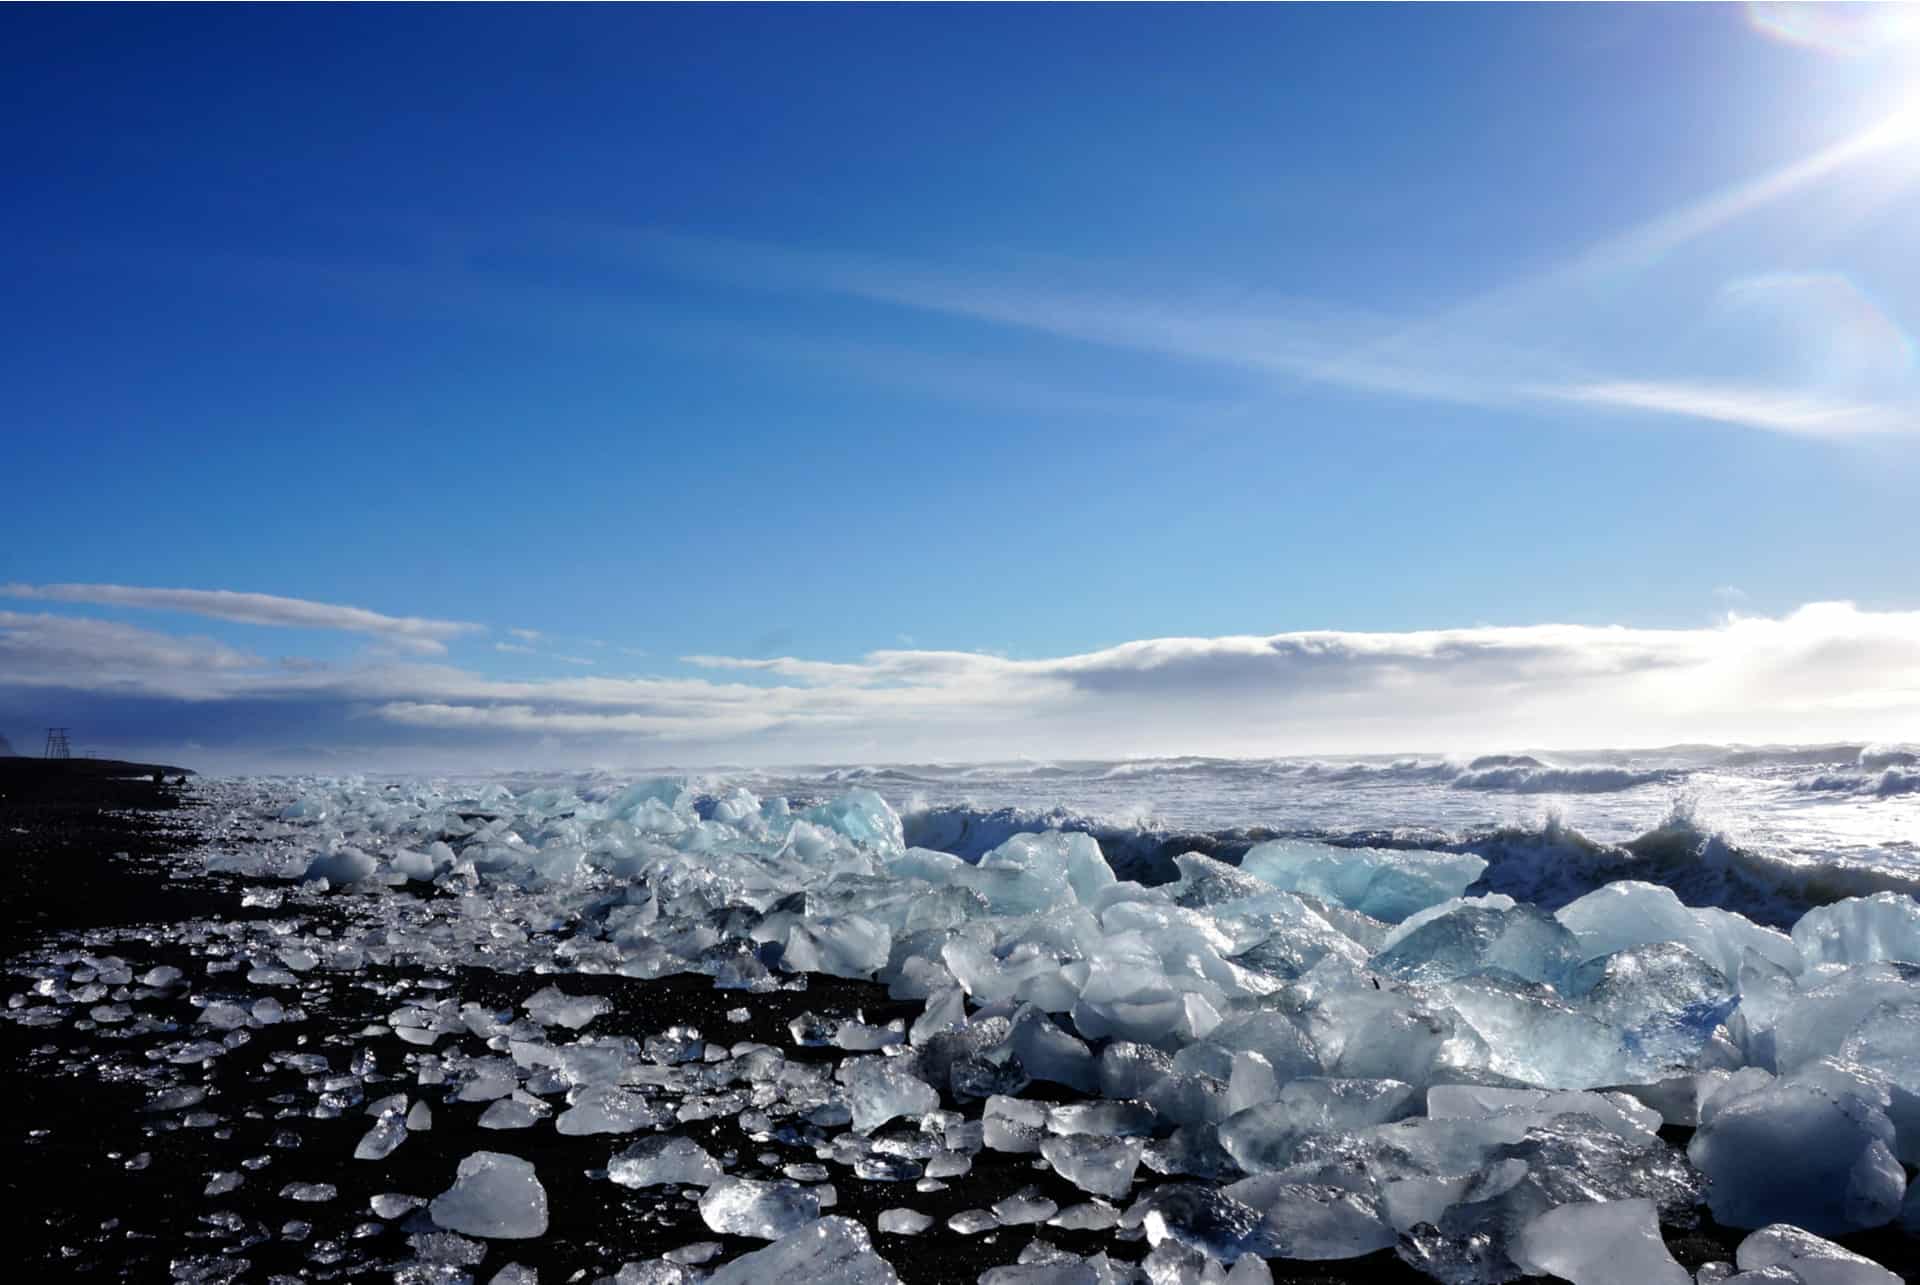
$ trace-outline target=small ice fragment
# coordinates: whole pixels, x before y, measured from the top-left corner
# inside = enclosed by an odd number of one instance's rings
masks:
[[[906,1059],[881,1056],[871,1056],[850,1060],[843,1070],[854,1130],[861,1133],[868,1133],[898,1116],[915,1116],[939,1108],[939,1094],[927,1083],[913,1075],[904,1064]]]
[[[898,1277],[890,1265],[874,1251],[865,1227],[849,1218],[830,1216],[802,1225],[769,1246],[746,1254],[721,1267],[708,1280],[706,1285],[764,1285],[768,1282],[832,1282],[836,1285],[898,1285]]]
[[[699,1202],[701,1216],[709,1228],[718,1233],[776,1240],[819,1217],[820,1198],[816,1190],[791,1182],[768,1182],[722,1176],[710,1186]]]
[[[725,1015],[727,1021],[734,1024],[741,1024],[750,1020],[751,1014],[750,1010],[744,1007],[737,1007],[727,1011]]]
[[[601,996],[569,996],[555,986],[548,986],[530,996],[522,1005],[532,1020],[544,1026],[558,1025],[571,1030],[578,1030],[612,1009],[612,1002]]]
[[[644,1055],[648,1061],[666,1065],[678,1065],[702,1060],[705,1050],[705,1042],[699,1030],[688,1026],[677,1025],[660,1034],[648,1037],[644,1042]]]
[[[1826,1239],[1788,1224],[1773,1224],[1752,1233],[1741,1242],[1736,1251],[1736,1261],[1742,1272],[1753,1272],[1772,1267],[1783,1267],[1792,1271],[1805,1285],[1897,1285],[1901,1278],[1893,1272]]]
[[[477,1123],[479,1127],[492,1130],[509,1130],[531,1127],[541,1116],[532,1106],[516,1097],[507,1097],[493,1101],[481,1115]]]
[[[1117,1224],[1120,1216],[1116,1207],[1104,1201],[1096,1199],[1066,1207],[1048,1220],[1048,1225],[1070,1231],[1091,1231],[1104,1230]]]
[[[970,1236],[993,1230],[1000,1226],[999,1220],[989,1211],[982,1209],[968,1209],[955,1214],[947,1220],[948,1227],[957,1234]]]
[[[344,848],[334,853],[317,855],[311,860],[302,876],[303,883],[324,878],[329,885],[336,887],[351,885],[371,876],[377,868],[377,863],[369,855],[350,848]]]
[[[369,1205],[373,1213],[380,1218],[391,1219],[397,1218],[427,1203],[423,1198],[400,1193],[381,1193],[370,1198]]]
[[[1058,1204],[1032,1187],[1028,1187],[993,1204],[992,1211],[997,1220],[1004,1226],[1015,1226],[1043,1222],[1052,1217],[1058,1212]]]
[[[709,1186],[723,1175],[721,1167],[707,1151],[691,1139],[664,1135],[654,1135],[638,1141],[610,1160],[607,1167],[607,1177],[616,1184],[634,1188],[666,1184],[697,1186]]]
[[[983,1140],[986,1146],[996,1150],[1017,1153],[1038,1153],[1047,1122],[1047,1109],[1043,1104],[997,1094],[987,1099],[983,1115]]]
[[[307,1203],[318,1203],[330,1201],[338,1196],[337,1188],[329,1184],[317,1183],[297,1183],[289,1183],[281,1189],[280,1196],[284,1199]]]
[[[1649,1199],[1569,1203],[1549,1210],[1522,1226],[1510,1252],[1516,1263],[1532,1272],[1555,1275],[1579,1285],[1693,1285],[1689,1273],[1674,1259],[1661,1239],[1656,1208]]]
[[[431,1202],[430,1213],[436,1225],[449,1230],[487,1238],[518,1239],[542,1236],[548,1227],[548,1199],[531,1163],[518,1157],[490,1151],[477,1151],[460,1161],[454,1185]]]
[[[909,1208],[897,1207],[882,1211],[878,1216],[877,1225],[880,1232],[886,1234],[913,1236],[919,1235],[934,1223],[930,1216]]]
[[[1146,1143],[1136,1138],[1108,1138],[1086,1134],[1047,1137],[1040,1143],[1040,1151],[1055,1171],[1081,1189],[1093,1194],[1117,1197],[1125,1195],[1131,1186]]]
[[[571,1107],[555,1119],[556,1132],[571,1136],[626,1133],[658,1123],[664,1117],[641,1094],[616,1087],[592,1086],[578,1091]]]
[[[397,1113],[390,1113],[381,1116],[362,1138],[354,1150],[354,1159],[375,1160],[383,1159],[392,1153],[407,1137],[407,1128],[401,1115]]]
[[[214,1197],[226,1194],[240,1187],[243,1181],[242,1175],[235,1171],[217,1171],[211,1174],[203,1193],[206,1197]]]

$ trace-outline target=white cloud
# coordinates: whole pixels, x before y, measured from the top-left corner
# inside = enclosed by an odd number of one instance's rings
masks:
[[[505,653],[533,655],[537,653],[535,648],[521,644],[504,642],[495,642],[494,650]],[[518,634],[522,631],[511,631]]]
[[[1005,757],[1010,753],[1101,756],[1155,745],[1165,752],[1260,753],[1488,748],[1523,744],[1565,748],[1680,741],[1908,738],[1920,711],[1920,612],[1877,612],[1826,602],[1777,617],[1731,615],[1710,628],[1666,629],[1548,625],[1364,633],[1335,631],[1141,640],[1086,653],[1018,660],[980,653],[899,649],[875,652],[855,662],[693,657],[715,677],[574,677],[503,681],[442,664],[394,662],[335,667],[273,663],[204,639],[179,638],[99,620],[0,612],[0,687],[49,687],[180,702],[245,701],[254,709],[323,707],[353,713],[396,745],[413,736],[459,731],[462,745],[495,744],[504,763],[532,736],[573,746],[584,756],[629,743],[652,744],[660,753],[748,760]],[[756,684],[721,680],[728,670],[758,674]]]
[[[444,640],[483,629],[481,625],[465,622],[414,617],[395,617],[361,608],[265,594],[217,590],[133,587],[109,584],[46,584],[8,583],[0,586],[0,597],[176,612],[253,625],[345,631],[372,636],[392,648],[422,655],[445,654]]]

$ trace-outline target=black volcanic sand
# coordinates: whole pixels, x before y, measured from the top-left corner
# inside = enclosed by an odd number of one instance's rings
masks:
[[[144,1282],[192,1265],[201,1279],[391,1279],[395,1266],[416,1262],[434,1229],[422,1210],[389,1222],[372,1216],[368,1198],[386,1191],[431,1198],[451,1185],[458,1160],[476,1150],[501,1150],[532,1161],[548,1194],[552,1225],[536,1241],[446,1242],[484,1258],[463,1268],[481,1282],[514,1261],[539,1270],[542,1281],[591,1280],[694,1242],[720,1241],[719,1263],[766,1242],[714,1235],[699,1217],[695,1188],[628,1189],[592,1175],[639,1135],[561,1136],[547,1119],[523,1130],[480,1130],[485,1103],[448,1102],[426,1089],[434,1123],[379,1162],[352,1158],[371,1120],[355,1105],[336,1118],[314,1118],[316,1082],[275,1055],[320,1053],[338,1074],[364,1049],[373,1053],[367,1098],[402,1092],[421,1100],[407,1056],[424,1052],[393,1037],[384,1018],[408,999],[473,1001],[501,1013],[557,981],[569,995],[606,995],[615,1005],[586,1032],[644,1038],[675,1024],[695,1025],[711,1043],[765,1042],[799,1063],[839,1060],[842,1050],[796,1046],[786,1024],[801,1013],[912,1022],[922,1005],[890,1001],[880,985],[814,976],[800,989],[757,994],[716,990],[704,975],[645,980],[603,975],[525,975],[370,964],[355,972],[308,971],[291,987],[257,987],[220,968],[238,939],[218,933],[165,931],[147,925],[283,923],[301,933],[347,932],[350,921],[325,904],[241,905],[244,881],[216,876],[171,877],[167,856],[196,846],[181,790],[95,774],[0,775],[0,860],[8,863],[9,995],[29,991],[39,977],[83,967],[73,952],[123,959],[136,979],[159,964],[181,969],[184,982],[165,995],[135,985],[126,1002],[173,1029],[134,1030],[134,1023],[88,1027],[89,1002],[66,1005],[58,1025],[21,1024],[16,999],[0,1029],[0,1132],[10,1149],[0,1192],[16,1229],[11,1238],[24,1279],[103,1273]],[[937,1221],[919,1238],[873,1232],[875,1247],[907,1282],[972,1282],[1037,1239],[1072,1252],[1138,1260],[1148,1246],[1115,1234],[1020,1226],[966,1238],[944,1228],[945,1219],[1033,1186],[1064,1208],[1087,1198],[1033,1157],[984,1150],[944,1192],[859,1179],[844,1165],[828,1164],[841,1213],[872,1229],[881,1210],[905,1205]],[[250,1029],[242,1046],[207,1063],[175,1066],[144,1058],[144,1050],[196,1037],[191,992],[250,1000],[268,992],[306,1010],[306,1020]],[[676,1126],[742,1176],[777,1177],[779,1164],[817,1162],[811,1147],[754,1141],[729,1117]],[[1336,1263],[1269,1262],[1276,1282],[1413,1282],[1430,1280],[1385,1251]],[[1685,1267],[1731,1258],[1743,1232],[1716,1227],[1703,1213],[1700,1227],[1667,1230],[1668,1245]],[[1887,1231],[1847,1239],[1848,1246],[1908,1275],[1912,1241]],[[207,1097],[187,1110],[151,1111],[148,1099],[158,1085],[204,1087]],[[333,1184],[338,1196],[320,1204],[281,1198],[281,1188],[294,1182]],[[218,1198],[202,1195],[212,1172],[239,1170],[245,1184]],[[489,1053],[477,1036],[447,1036],[431,1052]],[[1073,1092],[1035,1083],[1022,1096],[1064,1102]],[[977,1119],[980,1104],[942,1103]],[[271,1162],[250,1172],[241,1161],[264,1156]],[[1686,1130],[1666,1130],[1668,1140],[1684,1147]],[[743,1006],[751,1015],[737,1024],[725,1014]]]

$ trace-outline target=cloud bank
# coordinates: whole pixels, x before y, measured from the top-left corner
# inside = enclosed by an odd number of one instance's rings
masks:
[[[141,736],[141,747],[194,744],[224,767],[243,768],[249,755],[305,754],[335,766],[528,766],[593,763],[861,761],[1199,753],[1252,754],[1600,746],[1702,741],[1786,741],[1852,737],[1910,739],[1920,722],[1920,612],[1871,611],[1846,603],[1815,603],[1778,617],[1730,614],[1709,628],[1657,629],[1550,624],[1368,633],[1333,631],[1141,640],[1072,655],[1026,659],[956,651],[893,648],[848,661],[685,656],[690,675],[584,675],[518,681],[446,664],[377,658],[346,665],[256,655],[204,637],[176,636],[116,621],[0,611],[0,715],[31,727],[82,707],[104,736]]]

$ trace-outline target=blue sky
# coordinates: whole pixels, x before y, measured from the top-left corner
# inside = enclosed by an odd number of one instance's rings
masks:
[[[670,758],[1409,748],[1508,738],[1891,735],[1920,713],[1920,652],[1908,651],[1919,523],[1920,45],[1910,11],[1720,7],[282,8],[12,7],[0,16],[11,196],[0,208],[6,497],[0,520],[0,730],[85,718],[101,746],[380,755]],[[1663,672],[1706,637],[1725,705],[1691,713],[1574,690],[1611,626],[1644,632]],[[1390,677],[1269,644],[1254,671],[1223,661],[1232,727],[1142,639],[1214,640],[1209,655],[1304,631],[1337,631],[1339,655],[1400,655]],[[1571,670],[1501,672],[1461,708],[1407,694],[1457,686],[1420,631],[1461,631],[1441,652],[1512,655],[1516,629],[1573,627]],[[1726,658],[1728,612],[1773,623],[1813,660]],[[134,597],[99,587],[267,595],[327,610]],[[1084,679],[1101,655],[1160,679],[1115,690]],[[952,688],[950,655],[978,652],[1004,667]],[[421,634],[328,610],[447,624]],[[1818,663],[1865,645],[1873,666]],[[1003,747],[1006,710],[1035,714]]]

